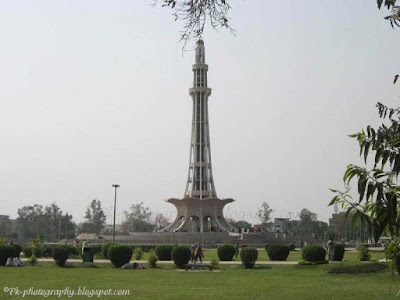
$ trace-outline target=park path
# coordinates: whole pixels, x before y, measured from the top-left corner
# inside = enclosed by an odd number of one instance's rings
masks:
[[[256,264],[263,265],[294,265],[299,263],[296,261],[257,261]],[[220,261],[219,264],[224,265],[240,265],[243,263],[240,261]],[[41,262],[53,262],[55,261],[51,258],[39,258],[38,261]],[[110,261],[105,259],[96,259],[95,258],[94,263],[110,263]],[[82,259],[68,259],[68,262],[81,263],[82,263]],[[148,262],[145,260],[132,260],[131,263],[140,263],[144,264]],[[171,261],[158,261],[157,264],[172,264],[175,262]],[[203,263],[208,264],[210,264],[210,261],[203,261]],[[22,258],[23,262],[28,260],[26,258]]]

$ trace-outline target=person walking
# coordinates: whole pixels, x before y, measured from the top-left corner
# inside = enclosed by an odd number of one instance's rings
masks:
[[[235,248],[235,257],[237,260],[239,253],[239,243],[236,243]]]
[[[334,258],[334,244],[332,239],[329,239],[327,243],[325,248],[327,252],[328,256],[328,260],[331,262],[333,262]]]
[[[201,245],[199,244],[201,243],[197,243],[195,251],[195,259],[196,263],[198,258],[200,261],[201,263],[202,261],[202,259],[204,256]]]

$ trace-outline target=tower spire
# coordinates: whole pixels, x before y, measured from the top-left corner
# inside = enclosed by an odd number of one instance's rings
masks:
[[[211,156],[209,127],[208,110],[208,99],[211,94],[211,90],[207,85],[207,78],[208,66],[205,62],[205,49],[203,40],[198,40],[196,44],[195,55],[195,63],[192,67],[194,76],[193,87],[189,89],[189,93],[192,98],[193,103],[192,128],[190,155],[188,178],[184,196],[204,199],[210,197],[217,197],[212,174]]]
[[[187,181],[183,199],[171,198],[166,201],[176,206],[177,212],[176,218],[170,225],[159,231],[163,232],[224,232],[231,231],[233,228],[225,219],[223,215],[223,209],[225,205],[234,201],[232,198],[222,199],[217,198],[213,177],[211,159],[210,138],[208,112],[208,101],[211,91],[207,84],[207,78],[208,66],[205,62],[205,49],[203,39],[196,42],[195,57],[195,62],[192,67],[193,73],[193,87],[189,89],[189,93],[192,99],[193,106],[192,113],[192,127],[190,151],[189,168]]]

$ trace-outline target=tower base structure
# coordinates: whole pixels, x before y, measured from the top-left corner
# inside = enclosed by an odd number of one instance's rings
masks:
[[[158,231],[161,232],[228,232],[234,229],[225,219],[223,215],[223,209],[225,205],[234,201],[233,199],[221,199],[213,197],[202,199],[190,197],[186,197],[182,199],[171,198],[166,201],[176,206],[177,212],[177,218],[168,226]]]

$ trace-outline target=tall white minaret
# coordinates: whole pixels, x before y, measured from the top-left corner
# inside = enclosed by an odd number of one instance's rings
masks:
[[[184,196],[203,199],[210,197],[217,197],[212,173],[209,127],[208,108],[208,99],[211,94],[211,90],[207,85],[207,78],[208,66],[205,62],[205,49],[203,39],[196,42],[195,57],[195,63],[192,68],[194,74],[193,87],[189,89],[190,95],[192,98],[193,103],[192,128],[188,179]]]

